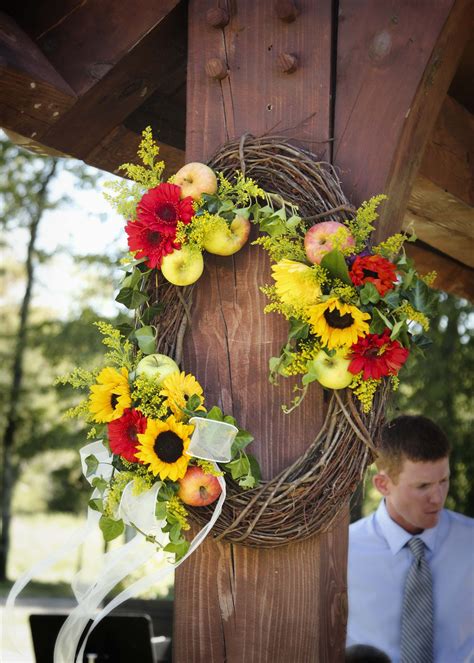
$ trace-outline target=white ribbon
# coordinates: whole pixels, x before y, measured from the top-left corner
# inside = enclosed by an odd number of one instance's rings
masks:
[[[170,562],[162,551],[158,553],[161,557],[161,568],[134,582],[114,598],[96,615],[97,610],[106,596],[116,585],[157,554],[156,543],[150,543],[141,532],[151,536],[164,547],[168,541],[167,536],[160,531],[165,522],[156,520],[155,513],[156,500],[163,482],[156,482],[149,490],[133,496],[133,480],[124,488],[119,508],[119,516],[125,523],[136,527],[140,530],[132,540],[122,546],[103,555],[102,569],[96,579],[88,585],[83,584],[80,572],[73,579],[72,586],[78,605],[71,612],[59,632],[54,651],[54,663],[82,663],[88,637],[97,624],[118,605],[144,591],[163,579],[189,557],[203,541],[220,515],[226,495],[226,484],[222,477],[217,476],[222,491],[210,520],[193,539],[187,552],[177,563]],[[4,639],[10,648],[19,651],[17,643],[13,643],[11,637],[14,629],[6,623],[12,621],[12,611],[17,596],[33,577],[51,566],[83,543],[92,531],[96,530],[101,513],[88,508],[87,524],[75,533],[67,543],[50,556],[37,564],[14,583],[7,600],[5,610]],[[230,434],[227,423],[203,419],[201,421],[212,422],[211,426],[197,425],[190,444],[193,457],[211,460],[216,471],[220,470],[214,461],[227,462],[231,460],[231,444],[237,432],[236,427]],[[87,445],[80,450],[82,469],[87,474],[86,458],[93,454],[99,462],[97,469],[87,478],[90,483],[98,476],[108,481],[112,474],[112,455],[99,440]],[[89,620],[93,620],[79,651],[74,659],[79,640]],[[223,446],[216,446],[216,432],[220,429],[222,437]],[[91,498],[99,497],[100,493],[96,488]],[[206,445],[206,432],[211,444]],[[192,444],[195,435],[200,438]]]

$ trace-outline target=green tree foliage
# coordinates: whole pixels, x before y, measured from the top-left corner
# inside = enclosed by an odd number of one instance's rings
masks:
[[[391,416],[403,413],[425,415],[436,421],[448,435],[452,445],[451,468],[451,486],[447,506],[466,515],[474,516],[474,446],[472,442],[472,429],[474,417],[473,397],[474,377],[474,307],[466,301],[440,292],[438,312],[432,323],[430,335],[434,343],[427,348],[424,356],[412,357],[400,375],[402,385],[394,401]]]
[[[64,208],[71,199],[61,191],[60,177],[65,172],[72,176],[75,186],[82,189],[95,185],[98,178],[92,170],[77,162],[36,156],[0,138],[0,227],[3,231],[1,245],[17,258],[8,258],[2,263],[3,293],[16,292],[16,303],[3,306],[0,339],[0,361],[3,369],[0,381],[0,439],[2,444],[1,479],[2,525],[0,543],[0,579],[5,579],[8,550],[13,486],[23,463],[47,449],[74,449],[84,443],[84,432],[77,423],[62,421],[61,413],[76,401],[77,395],[66,387],[53,387],[56,374],[68,371],[77,362],[93,365],[100,360],[103,349],[90,323],[100,317],[87,306],[77,307],[77,317],[73,320],[52,319],[52,313],[35,307],[33,298],[37,279],[37,267],[51,257],[38,248],[38,235],[46,213]],[[72,509],[76,503],[61,490],[62,480],[70,475],[76,484],[79,480],[63,468],[58,476],[52,475],[51,499],[54,505],[68,501]],[[111,257],[90,256],[82,259],[110,269]],[[100,292],[100,284],[96,282],[96,290]]]

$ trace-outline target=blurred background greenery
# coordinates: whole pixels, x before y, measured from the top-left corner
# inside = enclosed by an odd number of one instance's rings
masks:
[[[124,321],[119,308],[113,305],[117,258],[126,248],[121,222],[98,203],[103,180],[112,178],[72,161],[43,158],[21,150],[0,136],[0,218],[2,259],[0,357],[2,369],[0,381],[0,408],[2,519],[0,554],[0,588],[5,594],[14,579],[63,541],[83,520],[89,492],[79,469],[77,450],[84,444],[86,431],[80,422],[62,420],[63,412],[79,399],[68,386],[55,385],[55,376],[68,372],[75,365],[98,366],[104,350],[93,322],[99,318],[117,325]],[[474,468],[474,448],[470,441],[473,413],[472,404],[474,309],[469,303],[439,292],[439,311],[432,325],[433,344],[425,357],[413,357],[401,376],[402,385],[391,406],[389,417],[401,413],[424,413],[439,423],[453,442],[452,481],[448,507],[474,517],[474,489],[471,479]],[[70,579],[82,564],[92,575],[103,545],[99,534],[73,557],[55,567],[27,589],[30,593],[68,596]],[[370,472],[360,499],[354,501],[353,518],[372,511],[378,500],[370,486]],[[173,595],[170,583],[151,592],[151,596]],[[73,218],[74,231],[64,230]]]

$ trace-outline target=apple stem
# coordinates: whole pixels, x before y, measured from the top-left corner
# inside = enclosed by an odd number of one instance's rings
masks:
[[[203,500],[204,499],[207,497],[207,490],[205,486],[200,486],[199,489],[200,496]]]

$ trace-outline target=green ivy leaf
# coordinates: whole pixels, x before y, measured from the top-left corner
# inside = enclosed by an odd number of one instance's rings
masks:
[[[393,327],[390,337],[391,340],[396,340],[397,338],[401,333],[402,329],[405,324],[405,320],[401,320],[396,323]]]
[[[393,290],[391,290],[383,297],[383,301],[386,303],[389,308],[393,309],[397,308],[400,302],[400,293]]]
[[[375,285],[371,282],[367,282],[360,290],[360,295],[361,303],[364,305],[370,304],[368,303],[377,304],[380,300],[380,295]]]
[[[145,354],[153,354],[156,349],[156,342],[154,330],[151,326],[143,326],[136,330],[135,331],[134,335],[138,343],[140,350]]]
[[[419,279],[417,279],[413,288],[407,292],[407,297],[414,308],[423,313],[428,313],[432,312],[436,301],[437,301],[437,297],[434,291],[425,283]]]
[[[94,477],[91,484],[93,487],[98,489],[101,493],[102,494],[108,486],[108,484],[106,480],[101,477]]]
[[[176,562],[180,559],[189,551],[190,543],[184,539],[183,539],[178,542],[174,543],[174,542],[169,543],[164,547],[164,551],[176,554]]]
[[[196,410],[201,404],[201,398],[196,394],[192,394],[188,399],[187,404],[186,403],[187,407],[186,409],[192,411]]]
[[[120,290],[115,300],[130,309],[135,309],[145,302],[148,298],[146,294],[134,289],[129,287],[125,287]]]
[[[98,467],[99,463],[98,459],[92,454],[85,458],[86,470],[86,478],[90,476],[95,473]]]
[[[105,541],[108,542],[116,538],[122,534],[124,530],[124,524],[122,520],[114,520],[111,518],[102,515],[99,521],[99,526],[102,532]]]
[[[89,500],[88,504],[91,509],[102,513],[103,511],[103,500],[100,498],[96,498]]]
[[[244,430],[240,428],[233,443],[231,449],[231,454],[233,458],[240,451],[241,451],[251,443],[254,439],[253,435],[247,431]]]
[[[143,325],[149,325],[155,318],[161,314],[164,309],[164,304],[157,304],[159,305],[150,306],[145,310],[141,316],[141,321]]]
[[[155,517],[160,521],[165,520],[167,515],[167,509],[166,502],[157,501],[156,503],[155,510]]]
[[[242,454],[240,457],[224,465],[224,466],[231,474],[232,478],[236,481],[241,478],[249,474],[250,468],[250,462],[246,456]]]
[[[384,322],[385,326],[392,330],[394,325],[393,324],[378,308],[374,308],[374,312],[378,315],[383,322]]]
[[[209,411],[206,418],[218,421],[223,421],[223,414],[220,408],[216,406],[214,406]]]
[[[334,249],[323,256],[320,265],[328,271],[332,278],[336,278],[349,285],[353,285],[349,275],[348,268],[343,253],[336,249]]]
[[[290,326],[288,338],[291,339],[306,339],[308,336],[310,328],[309,324],[297,318],[290,317],[289,324],[290,322]]]

